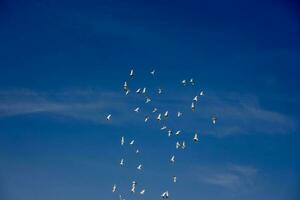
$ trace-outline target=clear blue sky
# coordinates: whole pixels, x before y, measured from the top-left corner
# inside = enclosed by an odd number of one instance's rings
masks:
[[[0,200],[86,200],[118,199],[117,195],[110,192],[115,182],[127,199],[142,199],[128,194],[131,181],[137,180],[139,189],[146,186],[145,200],[160,199],[159,195],[165,190],[169,190],[172,199],[239,200],[257,199],[288,200],[300,199],[299,121],[300,103],[299,85],[300,63],[300,5],[292,0],[259,1],[254,0],[172,1],[130,1],[112,0],[108,1],[94,0],[81,1],[75,0],[40,1],[2,0],[0,4]],[[182,138],[189,142],[186,151],[175,151],[175,138],[170,139],[159,130],[160,126],[152,120],[146,125],[142,117],[156,105],[163,110],[169,110],[172,117],[178,109],[185,113],[181,122],[171,117],[167,123],[175,129],[183,129]],[[134,88],[146,86],[153,89],[163,86],[165,93],[160,97],[153,97],[153,102],[144,107],[143,100],[133,96],[125,97],[122,92],[122,86],[132,66],[138,75],[130,87]],[[138,158],[130,147],[121,148],[118,141],[123,134],[127,140],[135,138],[137,147],[142,151]],[[195,114],[189,112],[190,101],[202,88],[207,95],[200,101]],[[182,88],[178,82],[191,77],[196,80],[196,87]],[[199,131],[200,142],[196,145],[190,142],[195,130]],[[174,152],[178,163],[172,168],[167,161]],[[219,119],[215,128],[211,125],[209,117],[215,113]],[[126,158],[126,168],[120,170],[118,163],[121,157]],[[144,163],[144,172],[139,174],[135,168],[139,162]],[[136,106],[143,106],[143,112],[137,115],[131,111]],[[113,113],[113,120],[107,124],[104,118],[107,113]],[[154,67],[158,73],[154,79],[149,73]],[[173,185],[171,177],[176,174],[179,182]]]

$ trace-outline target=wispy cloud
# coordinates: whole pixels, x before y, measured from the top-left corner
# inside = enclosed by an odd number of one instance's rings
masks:
[[[115,121],[121,123],[126,119],[122,111],[127,108],[126,103],[121,100],[122,96],[116,93],[93,91],[95,90],[73,90],[58,92],[50,92],[46,93],[27,90],[13,90],[9,91],[4,91],[0,92],[0,118],[21,115],[43,113],[48,113],[83,120],[87,120],[100,123],[106,123],[105,115],[112,112],[120,119]]]
[[[205,183],[208,184],[213,185],[234,191],[245,192],[246,192],[250,189],[255,186],[255,182],[257,177],[258,171],[255,167],[251,166],[232,164],[227,164],[224,166],[205,166],[197,167],[198,172],[199,176],[198,177],[200,181]]]
[[[131,95],[125,97],[123,93],[115,92],[106,92],[88,89],[89,90],[71,90],[48,92],[47,93],[28,90],[14,90],[0,91],[0,119],[5,117],[39,113],[48,113],[82,120],[86,120],[98,123],[107,123],[104,116],[108,113],[112,113],[116,119],[113,124],[125,125],[128,121],[133,123],[134,119],[142,121],[141,116],[151,113],[151,110],[156,106],[164,111],[169,109],[170,115],[174,115],[179,110],[184,112],[184,116],[181,120],[179,128],[177,119],[168,119],[168,125],[188,131],[200,130],[205,134],[210,134],[220,136],[235,134],[265,133],[272,134],[281,133],[279,134],[294,132],[297,127],[295,120],[281,113],[263,108],[256,97],[252,95],[230,94],[210,94],[203,97],[197,105],[197,112],[194,114],[190,112],[190,103],[191,99],[186,97],[188,95],[180,95],[176,94],[175,98],[168,96],[163,96],[152,101],[150,105],[143,106],[144,99]],[[139,116],[132,114],[132,109],[136,106],[142,106],[142,112]],[[216,126],[211,126],[210,117],[215,114],[218,116],[218,122]],[[152,114],[152,118],[156,117]]]

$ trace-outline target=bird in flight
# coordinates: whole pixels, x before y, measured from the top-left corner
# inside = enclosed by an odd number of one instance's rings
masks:
[[[175,176],[173,176],[173,182],[176,183],[177,181],[177,177]]]
[[[107,121],[111,120],[111,116],[113,115],[110,114],[108,115],[107,115],[106,119]]]
[[[116,184],[114,184],[112,190],[113,194],[115,192],[117,187]]]
[[[194,139],[194,142],[198,142],[199,141],[198,136],[198,134],[196,132],[194,135],[193,141]]]
[[[125,142],[124,136],[122,136],[121,139],[121,145],[123,146]]]
[[[194,113],[195,109],[195,103],[193,101],[191,105],[191,109]]]
[[[145,189],[142,189],[140,192],[141,195],[144,195],[145,193]]]
[[[139,112],[140,108],[141,107],[138,107],[134,109],[135,112]]]
[[[124,159],[122,158],[120,162],[120,166],[124,166]]]
[[[153,76],[155,74],[155,70],[154,69],[150,72]]]
[[[166,191],[162,193],[161,196],[163,199],[168,199],[169,197],[169,195],[168,191]]]
[[[134,76],[134,70],[132,68],[130,71],[130,75],[129,73],[130,77],[132,77]]]
[[[173,155],[170,160],[171,163],[175,163],[175,156]]]
[[[214,116],[210,119],[212,119],[212,123],[215,124],[216,124],[217,120],[217,117]]]
[[[142,170],[142,164],[139,164],[137,168],[138,170]]]

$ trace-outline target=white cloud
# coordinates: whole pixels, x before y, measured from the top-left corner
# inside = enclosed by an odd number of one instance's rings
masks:
[[[257,176],[257,172],[258,170],[252,166],[241,165],[233,164],[225,164],[227,165],[222,165],[206,166],[196,167],[195,171],[198,171],[198,177],[200,181],[205,183],[208,184],[213,185],[224,188],[224,189],[228,189],[234,192],[246,192],[255,187],[255,183]]]
[[[280,134],[294,132],[297,128],[297,123],[291,118],[281,113],[263,108],[256,97],[252,95],[230,94],[208,94],[201,98],[197,106],[197,111],[194,115],[189,109],[191,98],[186,97],[189,95],[179,95],[177,92],[175,98],[171,96],[163,96],[156,99],[142,109],[145,115],[151,111],[155,105],[164,110],[169,110],[171,115],[180,110],[184,112],[184,117],[181,118],[181,124],[176,119],[168,121],[170,126],[188,131],[200,130],[204,134],[210,134],[218,136],[223,136],[235,134],[250,134],[255,133]],[[0,118],[12,116],[40,113],[48,113],[82,120],[86,120],[98,123],[107,123],[104,116],[108,113],[112,113],[115,119],[113,124],[125,125],[130,121],[134,123],[134,119],[143,121],[137,117],[142,115],[132,115],[131,110],[136,106],[144,104],[144,100],[139,98],[134,98],[132,94],[125,98],[122,92],[106,92],[94,90],[70,90],[50,92],[46,93],[27,90],[10,90],[8,91],[0,91]],[[218,122],[216,126],[211,126],[210,117],[214,114],[218,115]]]

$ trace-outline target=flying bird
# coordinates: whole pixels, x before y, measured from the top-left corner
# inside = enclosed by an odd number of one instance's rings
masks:
[[[148,97],[147,97],[145,102],[146,104],[150,102],[152,100]]]
[[[187,82],[185,81],[187,80],[182,80],[181,83],[185,86]]]
[[[142,164],[138,165],[137,169],[140,170],[142,170]]]
[[[172,133],[172,130],[170,128],[168,131],[168,137],[170,137]]]
[[[120,166],[124,166],[124,159],[122,158],[120,162]]]
[[[160,121],[161,121],[161,113],[159,113],[157,117],[157,120]]]
[[[146,87],[144,87],[142,91],[143,94],[147,93],[146,92]]]
[[[175,156],[173,155],[170,160],[171,163],[175,163]]]
[[[135,193],[136,182],[134,181],[132,182],[131,191],[133,193]]]
[[[160,88],[158,88],[158,94],[161,94],[162,93],[162,89]]]
[[[149,119],[149,116],[145,116],[144,122],[145,121],[146,123]]]
[[[128,86],[127,81],[125,81],[123,87],[125,91],[128,91]]]
[[[164,114],[164,117],[167,118],[168,116],[168,112],[167,110]]]
[[[140,191],[140,195],[144,195],[145,193],[145,189],[144,189]]]
[[[189,82],[192,84],[190,85],[195,85],[194,79],[192,77]]]
[[[130,71],[130,75],[129,73],[130,77],[132,77],[134,76],[134,70],[132,68]]]
[[[173,176],[173,182],[176,183],[177,181],[177,177],[175,176]]]
[[[166,191],[162,193],[161,196],[163,199],[168,199],[169,197],[169,195],[168,191]]]
[[[139,112],[140,108],[141,107],[138,107],[134,109],[135,112]]]
[[[133,140],[128,144],[133,145],[135,141],[135,140]]]
[[[111,116],[113,115],[110,114],[108,115],[107,115],[106,119],[107,121],[111,120]]]
[[[157,112],[157,108],[154,108],[152,112],[153,113]]]
[[[168,126],[162,126],[160,130],[165,130],[167,127]]]
[[[195,96],[193,99],[193,101],[197,102],[198,100],[198,96]]]
[[[191,105],[191,109],[194,113],[195,109],[195,103],[193,101]]]
[[[182,115],[182,113],[178,111],[177,113],[177,117],[181,117]]]
[[[175,135],[177,135],[177,136],[181,134],[181,130],[177,130],[179,131],[176,131]]]
[[[131,90],[127,90],[125,94],[126,95],[128,95],[130,91]]]
[[[123,146],[125,142],[124,136],[122,136],[121,139],[121,145]]]
[[[212,119],[212,123],[215,124],[216,124],[217,120],[217,117],[213,116]]]
[[[199,141],[198,136],[198,134],[196,132],[193,139],[195,141],[193,142],[198,142]]]
[[[136,91],[137,94],[141,93],[141,88],[138,88]]]
[[[199,95],[202,96],[204,96],[204,91],[200,91]]]
[[[181,146],[179,142],[177,140],[176,145],[176,149],[177,149]]]
[[[139,153],[139,149],[137,149],[136,152],[137,155]]]
[[[116,184],[114,184],[112,190],[113,194],[115,192],[117,187]]]
[[[185,142],[184,140],[182,143],[182,147],[181,145],[182,149],[184,149],[186,148]]]
[[[153,76],[155,74],[155,70],[154,69],[150,72]]]

